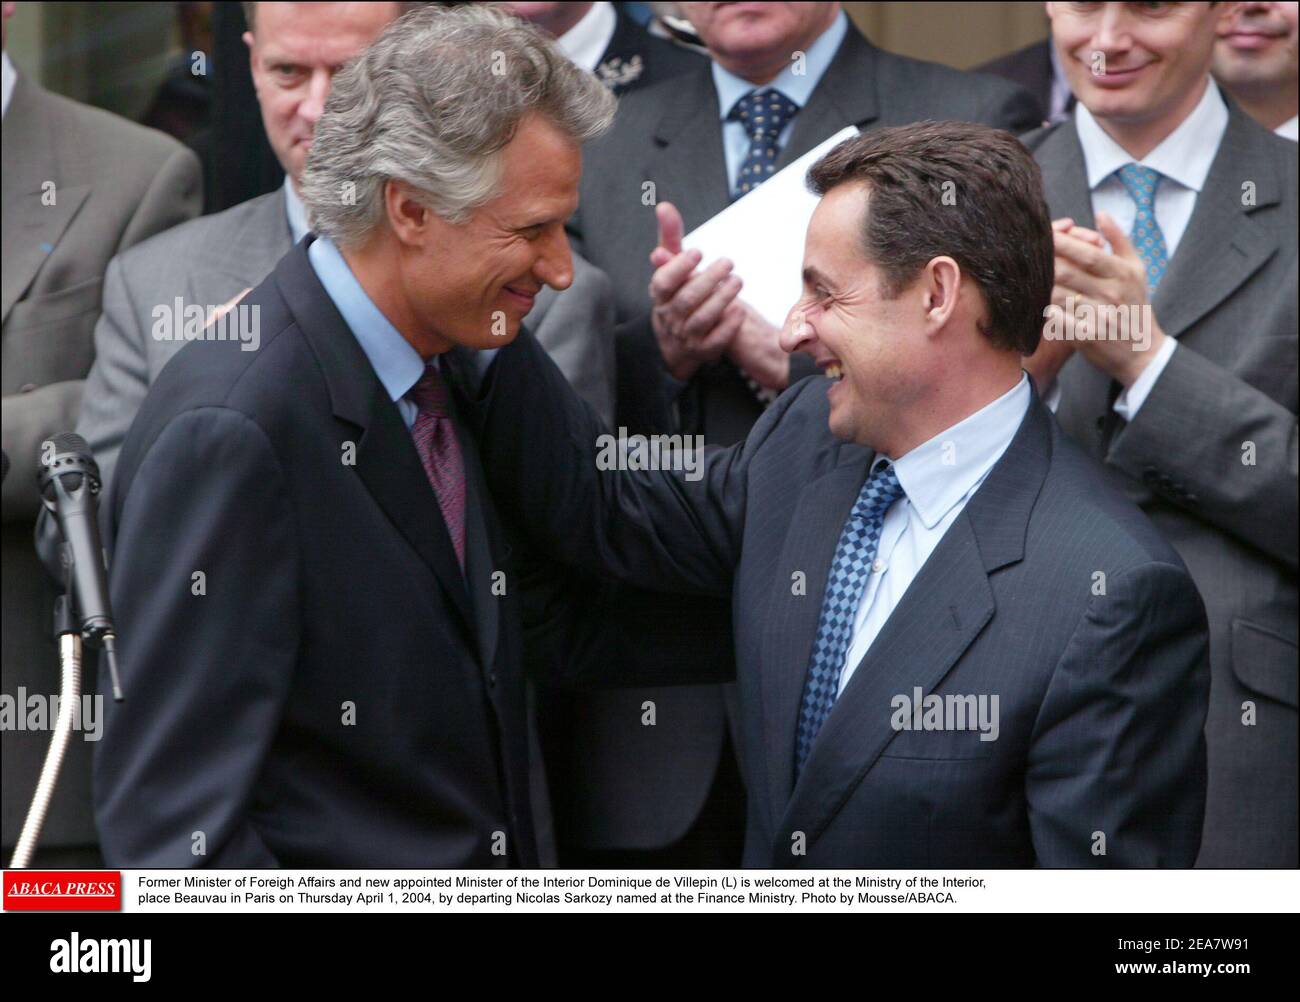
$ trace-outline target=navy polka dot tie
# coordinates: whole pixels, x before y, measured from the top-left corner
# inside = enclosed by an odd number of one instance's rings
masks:
[[[728,116],[730,121],[738,121],[743,125],[750,140],[749,148],[736,179],[733,198],[739,198],[773,175],[780,152],[779,138],[784,128],[799,111],[799,106],[779,91],[769,88],[745,94],[734,106]]]
[[[1148,294],[1154,294],[1168,265],[1167,247],[1164,235],[1155,217],[1154,208],[1154,196],[1162,175],[1152,168],[1130,163],[1119,169],[1116,175],[1135,202],[1136,212],[1130,239],[1145,265]]]

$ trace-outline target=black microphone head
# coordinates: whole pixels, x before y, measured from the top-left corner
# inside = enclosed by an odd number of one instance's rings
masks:
[[[63,432],[42,443],[38,476],[38,481],[42,495],[53,501],[54,493],[51,482],[53,477],[59,476],[66,491],[75,491],[81,488],[83,476],[89,478],[92,492],[98,491],[100,483],[98,467],[88,444],[83,437],[73,432]]]

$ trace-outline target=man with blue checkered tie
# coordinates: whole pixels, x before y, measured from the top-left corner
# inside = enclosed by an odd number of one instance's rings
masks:
[[[747,798],[744,863],[760,867],[868,867],[1189,866],[1197,853],[1204,802],[1204,721],[1208,680],[1204,612],[1190,577],[1171,547],[1053,422],[1020,365],[1038,341],[1052,286],[1052,233],[1037,169],[1023,145],[1003,131],[948,121],[882,129],[848,141],[819,160],[808,180],[821,199],[806,234],[802,297],[780,337],[784,350],[804,352],[821,372],[782,393],[740,445],[706,451],[692,474],[680,463],[598,470],[589,450],[603,431],[528,335],[500,351],[486,377],[482,418],[484,459],[494,498],[509,499],[529,538],[551,558],[628,585],[728,600],[732,613],[740,748]],[[703,650],[639,669],[640,681],[717,681]],[[628,670],[615,659],[591,659],[586,686],[626,684]],[[952,185],[956,203],[937,212],[933,197]],[[664,266],[690,269],[695,261],[683,252]]]
[[[1158,526],[1188,564],[1209,612],[1213,689],[1207,724],[1209,784],[1205,831],[1197,865],[1216,867],[1295,867],[1299,861],[1297,711],[1297,165],[1296,146],[1259,125],[1219,89],[1209,73],[1216,39],[1232,27],[1236,4],[1048,4],[1054,45],[1078,102],[1072,119],[1024,137],[1040,165],[1056,231],[1056,302],[1069,317],[1070,307],[1135,309],[1139,330],[1099,330],[1113,337],[1047,342],[1028,364],[1066,431],[1108,469]]]

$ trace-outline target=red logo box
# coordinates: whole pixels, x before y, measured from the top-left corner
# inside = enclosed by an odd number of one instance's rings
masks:
[[[11,911],[121,911],[121,871],[79,871],[61,870],[49,871],[15,870],[3,872],[3,910]]]

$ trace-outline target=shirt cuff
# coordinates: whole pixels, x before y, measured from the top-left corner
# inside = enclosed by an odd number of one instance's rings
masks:
[[[1168,363],[1177,346],[1177,341],[1171,337],[1166,337],[1153,359],[1133,383],[1120,394],[1113,406],[1114,411],[1127,422],[1131,422],[1149,395],[1160,375]]]

